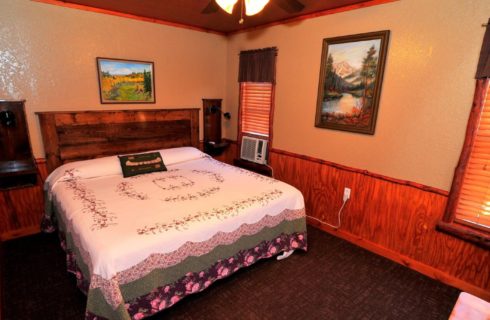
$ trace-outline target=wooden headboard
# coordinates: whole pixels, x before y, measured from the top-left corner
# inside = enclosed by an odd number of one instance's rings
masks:
[[[199,109],[166,109],[164,110],[120,110],[110,111],[36,112],[39,118],[46,156],[47,166],[49,172],[66,162],[81,160],[113,155],[184,146],[190,146],[199,147]]]

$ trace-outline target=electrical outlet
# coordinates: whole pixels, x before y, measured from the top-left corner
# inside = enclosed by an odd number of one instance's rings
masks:
[[[351,189],[346,187],[344,189],[343,200],[344,202],[350,199],[351,193]]]

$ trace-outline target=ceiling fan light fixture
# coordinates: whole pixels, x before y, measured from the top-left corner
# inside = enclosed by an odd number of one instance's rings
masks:
[[[263,9],[265,6],[270,1],[268,0],[245,0],[246,14],[247,16],[251,16],[256,14],[263,10]]]
[[[239,1],[237,0],[216,0],[216,3],[225,11],[230,14],[232,14],[234,6]]]

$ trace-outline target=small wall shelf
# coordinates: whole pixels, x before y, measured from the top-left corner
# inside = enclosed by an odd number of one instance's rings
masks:
[[[221,107],[222,99],[203,99],[204,129],[204,152],[205,152],[212,156],[217,156],[223,153],[229,145],[229,143],[225,141],[222,141],[221,134],[221,120],[222,112]]]

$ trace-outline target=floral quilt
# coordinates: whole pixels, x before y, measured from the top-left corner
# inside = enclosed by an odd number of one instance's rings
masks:
[[[298,189],[277,180],[219,162],[193,148],[159,150],[169,171],[158,172],[123,178],[117,156],[66,164],[56,169],[46,181],[46,214],[43,221],[43,229],[49,232],[58,227],[63,246],[67,254],[68,270],[77,276],[78,285],[87,295],[86,319],[141,319],[171,306],[187,295],[201,291],[217,280],[228,276],[239,269],[250,265],[263,258],[274,256],[281,252],[296,249],[307,250],[304,199]]]

